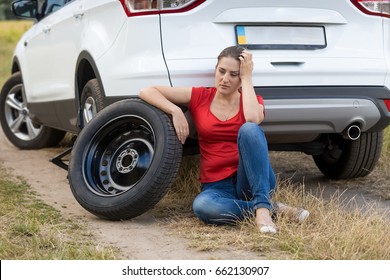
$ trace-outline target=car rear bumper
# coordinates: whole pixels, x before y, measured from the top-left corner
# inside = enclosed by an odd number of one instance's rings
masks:
[[[266,118],[262,125],[267,135],[314,135],[326,133],[341,133],[348,127],[353,124],[357,124],[363,132],[380,131],[390,124],[390,114],[383,100],[390,99],[390,91],[387,87],[373,86],[339,86],[316,87],[256,87],[256,93],[263,96],[265,101],[266,113]]]

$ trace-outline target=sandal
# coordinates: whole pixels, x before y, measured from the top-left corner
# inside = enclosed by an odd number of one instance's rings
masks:
[[[303,222],[309,217],[310,213],[309,211],[302,208],[297,208],[299,209],[284,204],[279,202],[276,202],[272,204],[272,216],[274,220],[276,219],[278,215],[285,215],[290,217],[290,219],[298,223],[302,223]],[[281,212],[281,208],[290,208],[287,210],[283,210],[285,211]],[[296,211],[295,215],[292,213]]]
[[[309,217],[310,213],[310,212],[302,208],[300,208],[299,207],[298,212],[296,215],[296,222],[301,223],[302,223]]]
[[[271,234],[275,234],[277,233],[277,229],[274,226],[270,225],[262,225],[262,223],[259,227],[260,234],[261,233],[265,234],[269,233]]]

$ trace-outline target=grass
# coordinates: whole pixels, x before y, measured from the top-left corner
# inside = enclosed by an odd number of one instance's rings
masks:
[[[311,211],[311,215],[308,222],[301,225],[291,223],[281,218],[277,222],[280,233],[275,236],[259,235],[250,217],[236,226],[222,227],[207,226],[197,220],[192,213],[191,204],[198,191],[198,173],[199,163],[197,157],[187,157],[183,161],[178,178],[166,197],[152,210],[152,214],[166,227],[170,229],[173,235],[187,237],[193,250],[213,252],[219,250],[242,250],[256,254],[257,258],[281,259],[390,259],[390,246],[388,213],[380,213],[373,205],[362,211],[358,208],[353,200],[344,201],[339,193],[328,199],[323,199],[318,195],[305,190],[305,183],[294,181],[290,178],[279,178],[279,188],[275,199],[296,206],[303,206]],[[14,179],[0,167],[0,259],[119,259],[120,253],[116,249],[95,244],[93,235],[78,221],[62,217],[59,212],[38,199],[26,182],[20,179]],[[12,53],[15,45],[22,34],[32,23],[23,21],[0,22],[0,87],[9,76]],[[361,179],[362,184],[372,184],[374,192],[390,200],[388,182],[390,178],[389,162],[390,142],[390,129],[386,129],[383,153],[379,165],[372,175]],[[302,161],[294,159],[297,163],[292,169],[301,168]],[[309,168],[304,172],[310,172]]]
[[[384,132],[384,140],[383,149],[384,153],[389,154],[390,152],[390,128],[386,128]]]
[[[198,161],[196,157],[184,158],[184,160],[180,175],[168,194],[153,211],[154,215],[175,234],[187,237],[190,241],[190,247],[199,251],[236,250],[242,250],[254,253],[260,258],[273,259],[296,259],[305,260],[309,259],[360,260],[374,259],[372,260],[390,259],[390,240],[387,235],[390,229],[389,217],[390,213],[379,212],[374,205],[367,205],[365,211],[361,210],[353,199],[348,201],[341,198],[341,194],[335,194],[329,199],[323,199],[316,194],[308,192],[302,183],[295,183],[288,179],[279,179],[279,189],[276,194],[275,201],[282,201],[298,207],[303,206],[311,211],[311,215],[307,223],[300,224],[292,223],[280,217],[276,222],[280,232],[274,236],[259,234],[253,221],[253,216],[235,226],[208,226],[199,221],[192,213],[191,206],[192,201],[197,193],[196,182],[198,166]]]
[[[117,259],[120,255],[118,249],[103,246],[95,243],[93,234],[88,231],[83,224],[74,219],[66,219],[61,216],[60,212],[40,201],[30,188],[27,183],[19,179],[14,179],[0,166],[0,259],[96,259]],[[0,23],[0,86],[2,86],[11,73],[12,54],[16,43],[24,32],[33,24],[29,21],[6,21]]]
[[[33,21],[0,21],[0,65],[1,63],[0,70],[0,86],[2,86],[11,73],[12,55],[14,48],[17,42],[20,38],[23,33],[32,25]]]
[[[64,260],[71,259],[82,260],[86,259],[93,260],[117,259],[121,255],[117,248],[103,246],[94,242],[94,235],[86,229],[84,225],[79,221],[75,219],[66,219],[62,217],[59,211],[47,205],[37,198],[36,194],[32,192],[27,183],[20,179],[13,179],[0,165],[0,259],[34,260],[47,259],[59,259]]]

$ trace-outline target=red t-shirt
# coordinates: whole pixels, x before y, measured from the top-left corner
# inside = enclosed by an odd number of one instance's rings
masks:
[[[200,182],[205,183],[219,181],[232,175],[237,171],[239,158],[238,154],[237,139],[239,129],[246,121],[243,113],[242,102],[242,95],[240,98],[240,109],[238,114],[226,121],[222,121],[212,114],[210,107],[216,93],[216,88],[205,88],[193,88],[189,107],[198,135],[201,159],[200,160]],[[263,98],[257,95],[258,102],[264,106]]]

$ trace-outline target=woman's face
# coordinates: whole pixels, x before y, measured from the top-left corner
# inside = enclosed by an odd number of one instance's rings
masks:
[[[224,57],[220,59],[220,60],[216,68],[215,77],[215,86],[219,93],[228,95],[237,91],[241,85],[240,72],[240,61],[234,58],[230,57]]]

